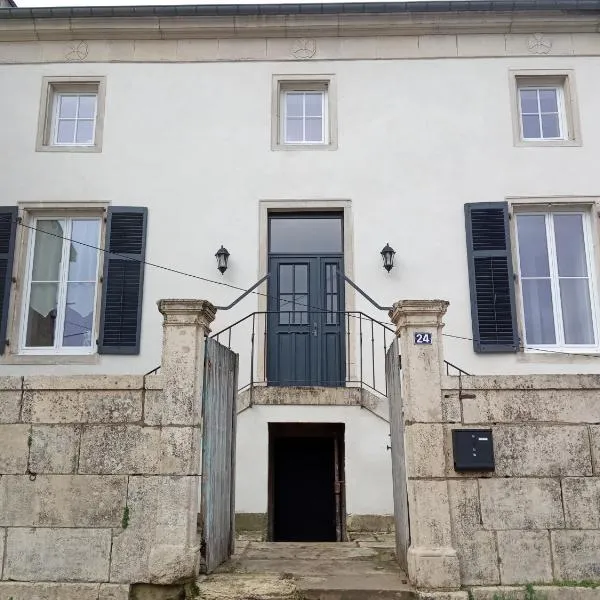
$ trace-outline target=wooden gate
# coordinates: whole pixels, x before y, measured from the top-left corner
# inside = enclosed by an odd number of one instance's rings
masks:
[[[236,408],[238,361],[238,355],[211,338],[207,338],[204,370],[201,498],[202,543],[201,548],[205,570],[208,574],[229,558],[233,552],[235,529],[234,519],[235,513],[235,495],[234,491],[235,475]]]
[[[401,568],[406,571],[408,570],[407,558],[410,541],[407,484],[405,456],[403,410],[401,391],[401,365],[398,344],[398,339],[394,340],[386,355],[386,377],[390,411],[391,449],[396,545],[396,555]]]

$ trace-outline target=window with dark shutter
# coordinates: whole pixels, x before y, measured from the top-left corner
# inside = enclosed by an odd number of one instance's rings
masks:
[[[504,202],[497,203],[474,203],[465,205],[466,230],[474,345],[475,351],[479,353],[496,352],[516,352],[519,347],[515,306],[514,280],[509,230],[508,204]]]
[[[9,312],[10,290],[11,291],[14,250],[16,233],[17,207],[2,207],[0,210],[0,354],[4,353],[6,341]]]
[[[99,354],[139,354],[140,349],[141,319],[147,220],[147,209],[136,207],[113,207],[108,209],[108,219],[106,235],[106,251],[105,255],[99,344],[98,349]]]

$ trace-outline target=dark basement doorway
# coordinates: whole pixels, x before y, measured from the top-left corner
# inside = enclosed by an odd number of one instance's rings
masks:
[[[342,541],[346,539],[344,464],[344,423],[269,423],[269,483],[268,526],[269,540],[277,542],[329,542]]]

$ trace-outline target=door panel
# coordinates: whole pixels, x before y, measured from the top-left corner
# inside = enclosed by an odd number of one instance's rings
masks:
[[[336,269],[342,269],[342,259],[338,257],[298,256],[271,256],[269,262],[270,273],[267,327],[267,377],[269,385],[314,386],[343,386],[345,381],[344,366],[344,317],[339,311],[343,310],[343,292]]]

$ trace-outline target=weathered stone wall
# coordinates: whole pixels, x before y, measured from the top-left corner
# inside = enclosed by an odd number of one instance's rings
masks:
[[[459,558],[463,585],[476,586],[495,584],[507,585],[600,579],[600,376],[546,375],[542,376],[463,377],[448,377],[442,380],[443,402],[447,408],[445,423],[438,425],[424,425],[430,436],[443,437],[445,452],[444,475],[448,481],[453,537]],[[451,431],[462,428],[492,428],[496,467],[492,473],[457,473],[453,466]]]
[[[145,597],[135,583],[168,586],[183,584],[196,578],[200,563],[200,542],[197,521],[199,511],[201,464],[201,401],[205,335],[215,309],[204,301],[161,301],[158,306],[165,318],[163,334],[163,362],[160,376],[0,377],[0,600],[122,600]]]

